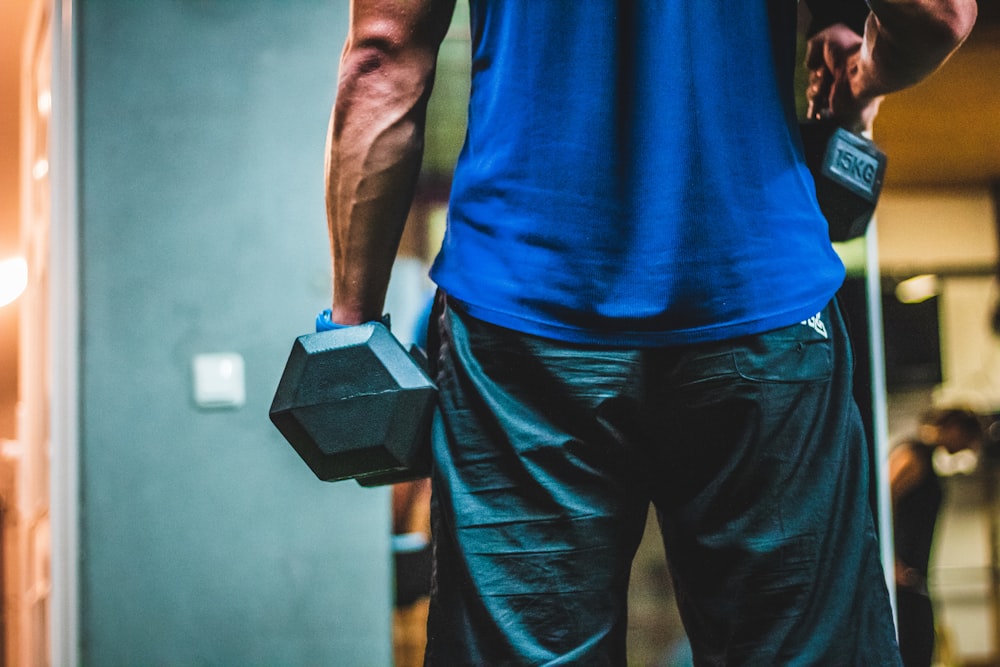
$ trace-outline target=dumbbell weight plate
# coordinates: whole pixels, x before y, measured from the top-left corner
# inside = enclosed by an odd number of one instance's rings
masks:
[[[372,322],[362,325],[301,336],[294,343],[269,411],[270,419],[320,480],[331,481],[353,478],[365,486],[387,484],[426,476],[429,466],[429,427],[436,398],[436,387],[425,372],[382,323]]]
[[[829,225],[830,238],[834,241],[845,241],[864,235],[874,212],[880,194],[887,162],[886,156],[873,142],[837,126],[831,121],[808,121],[799,124],[807,165],[814,178],[818,202]]]

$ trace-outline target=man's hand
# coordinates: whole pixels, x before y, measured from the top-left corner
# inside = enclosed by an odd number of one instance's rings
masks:
[[[831,118],[850,131],[858,133],[870,131],[882,97],[877,95],[865,95],[865,91],[855,89],[853,79],[857,77],[863,37],[842,23],[836,23],[819,32],[807,41],[806,64],[809,76],[807,95],[808,106],[807,117],[811,119]]]

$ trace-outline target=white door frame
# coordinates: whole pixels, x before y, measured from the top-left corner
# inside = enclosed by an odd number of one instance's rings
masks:
[[[51,226],[49,257],[50,293],[49,297],[50,409],[51,430],[50,449],[50,482],[52,597],[50,612],[50,653],[53,665],[77,667],[79,660],[79,380],[80,348],[78,208],[77,204],[76,69],[76,19],[73,0],[45,0],[52,3],[52,110],[50,136]]]

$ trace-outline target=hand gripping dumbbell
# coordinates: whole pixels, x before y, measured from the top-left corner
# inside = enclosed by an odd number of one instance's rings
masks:
[[[817,196],[821,209],[828,222],[831,241],[845,241],[864,235],[875,209],[881,190],[886,167],[886,156],[872,141],[841,128],[828,119],[800,122],[800,127],[807,165],[814,178]]]
[[[383,323],[370,323],[300,336],[294,343],[276,391],[269,413],[270,419],[320,480],[331,481],[353,478],[363,486],[385,485],[424,477],[429,473],[430,425],[438,391],[426,371],[426,364],[418,347],[407,352]]]

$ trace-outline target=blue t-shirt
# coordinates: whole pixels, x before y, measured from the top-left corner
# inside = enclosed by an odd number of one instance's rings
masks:
[[[448,227],[431,277],[473,316],[504,327],[566,341],[614,345],[657,346],[726,339],[800,322],[823,308],[842,283],[845,269],[832,248],[802,152],[793,103],[797,1],[791,0],[471,0],[472,84],[467,137],[454,176]]]

